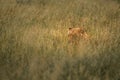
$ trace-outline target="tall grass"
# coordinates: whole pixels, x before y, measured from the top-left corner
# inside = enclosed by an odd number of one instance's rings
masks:
[[[119,80],[120,78],[120,33],[119,35],[120,29],[120,7],[119,0],[106,0],[108,1],[100,0],[43,0],[22,0],[18,1],[12,0],[7,1],[3,0],[0,0],[0,80]],[[70,27],[77,27],[84,27],[87,31],[90,36],[90,40],[85,41],[81,39],[78,45],[72,45],[68,43],[67,30]]]

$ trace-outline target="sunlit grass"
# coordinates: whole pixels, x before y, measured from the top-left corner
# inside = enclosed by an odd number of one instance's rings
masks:
[[[93,0],[59,0],[61,1],[55,0],[39,0],[41,1],[34,0],[30,0],[30,2],[18,2],[11,0],[7,1],[1,0],[0,7],[0,80],[119,80],[120,78],[120,33],[119,35],[120,27],[120,7],[119,9],[120,4],[115,0],[110,0],[106,1],[100,0],[97,1]],[[68,41],[68,35],[67,35],[69,27],[84,27],[89,35],[89,40],[81,39],[77,45],[71,44]]]

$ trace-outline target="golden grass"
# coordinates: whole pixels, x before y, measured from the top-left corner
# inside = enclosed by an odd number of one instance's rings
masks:
[[[31,0],[28,2],[16,3],[16,1],[10,0],[9,1],[1,0],[0,3],[0,80],[119,80],[120,78],[120,37],[119,33],[120,27],[120,16],[119,1],[115,0],[106,0],[108,1],[100,0],[59,0],[41,0],[39,1],[35,0]],[[81,39],[78,45],[72,45],[68,43],[68,28],[74,26],[82,26],[86,29],[88,34],[90,35],[90,39],[86,41],[87,40]]]

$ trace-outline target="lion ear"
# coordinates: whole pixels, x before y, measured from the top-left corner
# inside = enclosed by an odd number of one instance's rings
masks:
[[[69,28],[70,31],[72,28]]]

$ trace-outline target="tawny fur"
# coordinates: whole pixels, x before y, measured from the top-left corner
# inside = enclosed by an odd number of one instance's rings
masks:
[[[86,32],[83,28],[78,27],[76,28],[69,28],[68,33],[69,42],[77,42],[81,39],[84,38],[82,39],[87,39],[88,38],[88,34]]]

